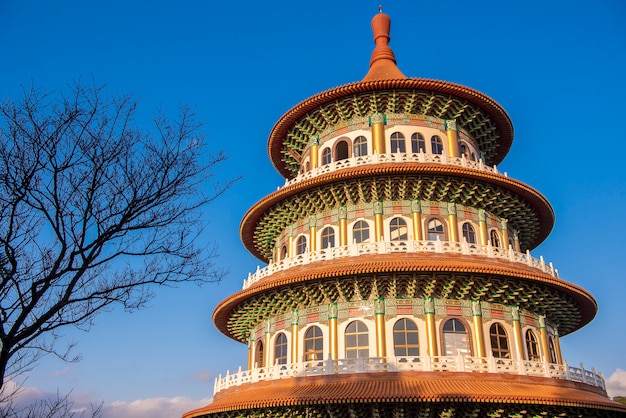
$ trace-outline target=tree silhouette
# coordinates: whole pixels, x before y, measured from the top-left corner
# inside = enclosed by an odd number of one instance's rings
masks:
[[[219,280],[225,273],[214,264],[214,249],[197,245],[203,224],[200,209],[227,190],[236,179],[221,182],[214,178],[216,168],[225,158],[224,153],[206,154],[200,123],[192,111],[184,107],[172,120],[161,113],[154,118],[154,129],[141,129],[136,126],[137,102],[130,96],[109,96],[104,88],[78,82],[58,97],[36,88],[27,89],[19,100],[4,100],[0,108],[0,390],[6,381],[33,367],[40,356],[51,353],[65,360],[74,360],[69,347],[59,348],[60,331],[67,326],[88,328],[97,314],[117,304],[130,311],[143,307],[151,297],[156,286],[188,282],[204,283]]]

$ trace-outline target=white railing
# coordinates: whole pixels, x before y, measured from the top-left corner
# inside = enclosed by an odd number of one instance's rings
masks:
[[[419,371],[428,372],[468,372],[514,374],[529,376],[539,376],[562,379],[585,383],[606,390],[605,381],[601,372],[596,373],[595,369],[585,370],[582,364],[577,368],[568,365],[533,361],[459,356],[422,356],[420,357],[378,357],[354,359],[319,360],[287,364],[279,364],[268,367],[258,367],[248,370],[239,369],[236,373],[227,372],[225,376],[220,375],[215,381],[214,394],[229,388],[249,383],[297,377],[354,373]]]
[[[343,169],[366,165],[390,163],[415,162],[457,166],[462,167],[499,174],[496,166],[487,166],[482,159],[478,161],[473,161],[466,159],[464,154],[460,157],[452,157],[445,154],[428,154],[420,152],[415,154],[403,153],[375,154],[350,158],[332,162],[310,170],[295,177],[290,180],[286,180],[284,187],[324,174]],[[507,172],[502,175],[507,176]]]
[[[446,241],[438,241],[383,241],[379,242],[354,244],[309,252],[284,259],[278,262],[271,263],[264,267],[257,266],[257,270],[253,273],[249,273],[248,278],[244,280],[243,290],[257,282],[278,272],[315,262],[331,260],[340,258],[367,255],[401,253],[439,253],[483,256],[496,259],[506,260],[513,263],[518,263],[536,268],[558,279],[558,270],[554,268],[552,263],[546,263],[542,256],[538,259],[531,256],[529,250],[525,253],[516,252],[510,247],[506,249],[493,247],[489,241],[487,246],[476,244],[468,244],[465,240],[461,243]]]

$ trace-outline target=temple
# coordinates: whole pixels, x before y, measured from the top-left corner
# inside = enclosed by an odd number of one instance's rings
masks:
[[[268,152],[273,165],[286,179],[284,186],[259,201],[244,215],[239,232],[246,248],[267,265],[245,278],[242,289],[224,300],[214,309],[213,322],[224,335],[248,346],[247,368],[223,373],[215,382],[213,402],[183,415],[187,418],[248,417],[421,417],[611,417],[626,414],[626,407],[607,398],[604,377],[593,369],[570,365],[562,358],[560,338],[590,323],[598,309],[591,293],[561,278],[552,264],[530,254],[549,234],[554,224],[554,211],[546,198],[535,189],[497,170],[513,143],[513,126],[505,110],[490,97],[467,87],[448,82],[406,77],[399,69],[390,46],[390,18],[381,12],[372,19],[375,47],[364,80],[325,91],[300,102],[280,118],[269,135]]]

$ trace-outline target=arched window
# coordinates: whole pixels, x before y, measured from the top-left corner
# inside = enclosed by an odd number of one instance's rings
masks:
[[[465,240],[470,244],[475,244],[476,242],[476,236],[474,228],[469,222],[467,222],[462,225],[462,235]]]
[[[285,334],[281,332],[278,335],[275,342],[275,357],[274,355],[275,364],[287,364],[287,352],[288,348],[287,339]]]
[[[462,322],[456,319],[450,319],[443,325],[443,337],[444,355],[447,356],[466,355],[470,355],[469,337],[466,329]]]
[[[287,246],[283,245],[281,249],[281,260],[283,260],[287,257],[288,253],[287,250]]]
[[[535,335],[531,330],[527,330],[525,336],[527,355],[528,360],[533,361],[537,361],[537,362],[541,361],[538,341]]]
[[[390,237],[391,241],[404,241],[408,239],[408,230],[406,221],[403,218],[397,217],[390,220]]]
[[[255,367],[264,367],[264,348],[262,340],[258,340],[256,343],[254,362]]]
[[[354,140],[353,147],[353,152],[355,157],[365,156],[368,154],[367,147],[367,139],[363,136],[359,136]]]
[[[338,161],[346,159],[349,157],[348,148],[348,144],[346,141],[342,140],[337,143],[335,151],[336,151],[336,156],[335,160]]]
[[[439,219],[433,218],[428,223],[428,241],[436,241],[439,237],[439,240],[443,241],[445,237],[443,223]]]
[[[431,137],[431,142],[432,154],[436,154],[438,155],[443,154],[443,145],[442,141],[437,135]]]
[[[476,155],[473,151],[471,154],[470,160],[475,162],[476,160]]]
[[[322,332],[320,328],[316,326],[312,326],[307,329],[305,334],[304,341],[304,361],[323,360],[323,336]]]
[[[391,153],[406,153],[405,139],[404,135],[399,132],[395,132],[391,134]]]
[[[423,136],[419,133],[414,133],[411,137],[411,145],[412,153],[418,153],[420,152],[425,153],[425,141]]]
[[[553,337],[549,337],[549,347],[550,363],[557,363],[557,356],[556,349]]]
[[[335,247],[335,233],[333,228],[331,227],[325,227],[321,232],[321,239],[322,249],[331,248]]]
[[[459,145],[459,150],[461,155],[464,155],[466,159],[470,159],[470,148],[463,142],[462,141]]]
[[[414,321],[404,318],[402,318],[395,323],[393,329],[394,353],[395,357],[415,357],[419,356],[419,349],[418,328]]]
[[[307,241],[306,236],[302,235],[300,236],[299,236],[296,242],[296,254],[298,255],[303,254],[306,252],[307,248]]]
[[[508,339],[504,327],[498,323],[494,323],[490,328],[490,343],[491,341],[492,354],[494,358],[510,358],[510,351],[508,343]]]
[[[310,170],[310,161],[307,161],[305,165],[305,172],[309,172]]]
[[[353,238],[354,242],[359,243],[364,243],[369,242],[370,237],[369,224],[365,221],[359,221],[354,224],[353,229]]]
[[[495,230],[491,230],[490,235],[490,239],[492,247],[500,248],[500,239],[498,234]]]
[[[324,148],[324,150],[322,152],[322,163],[323,165],[330,164],[332,161],[331,151],[330,148]]]
[[[369,357],[369,345],[368,328],[362,321],[352,321],[347,327],[345,333],[345,340],[346,358],[365,358]]]

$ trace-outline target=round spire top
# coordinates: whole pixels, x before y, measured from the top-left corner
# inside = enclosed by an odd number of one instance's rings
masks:
[[[374,40],[376,46],[372,54],[370,61],[370,70],[362,81],[368,81],[386,79],[406,79],[407,77],[398,69],[393,51],[388,45],[390,40],[390,30],[391,22],[389,16],[382,12],[382,6],[379,6],[379,13],[375,15],[371,22]]]

